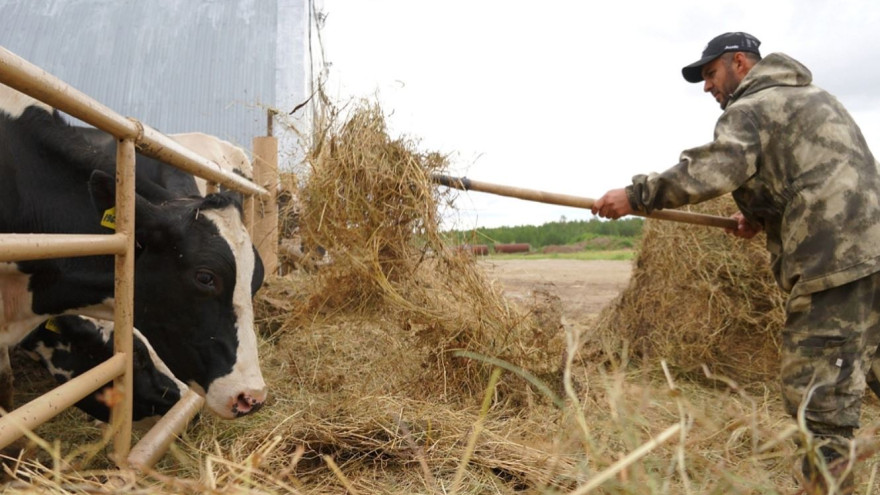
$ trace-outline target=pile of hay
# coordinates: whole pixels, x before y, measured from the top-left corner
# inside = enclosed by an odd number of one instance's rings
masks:
[[[451,204],[455,193],[433,184],[430,174],[446,172],[447,159],[439,153],[421,153],[412,140],[390,138],[382,111],[375,105],[363,104],[340,126],[330,128],[324,138],[319,140],[308,155],[312,171],[295,195],[299,197],[298,230],[304,246],[322,246],[332,261],[310,275],[300,303],[288,313],[288,326],[300,326],[319,317],[342,313],[377,316],[395,321],[419,341],[429,355],[431,373],[465,373],[463,386],[483,389],[490,367],[455,357],[465,351],[501,359],[514,365],[542,373],[559,371],[563,349],[561,324],[543,325],[527,313],[517,312],[485,278],[472,255],[451,248],[440,230],[442,206]]]
[[[784,319],[784,295],[776,286],[769,268],[769,258],[764,246],[763,233],[751,240],[742,240],[726,234],[718,229],[648,219],[629,285],[614,303],[603,311],[598,325],[600,334],[609,342],[605,347],[621,349],[624,340],[636,355],[654,361],[662,358],[685,371],[699,369],[704,363],[715,373],[728,376],[742,382],[764,381],[778,374],[780,333]],[[732,198],[726,196],[692,207],[691,211],[727,217],[737,210]]]

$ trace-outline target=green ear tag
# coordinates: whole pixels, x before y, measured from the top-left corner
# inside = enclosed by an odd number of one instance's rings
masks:
[[[102,226],[115,230],[116,226],[115,207],[111,207],[104,212],[101,222]]]
[[[60,333],[60,330],[55,319],[56,318],[48,318],[50,319],[46,320],[44,326],[46,329],[55,333]]]

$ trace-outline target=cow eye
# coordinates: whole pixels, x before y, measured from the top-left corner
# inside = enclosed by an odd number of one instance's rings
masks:
[[[211,272],[206,270],[198,270],[195,275],[195,279],[198,285],[202,288],[206,290],[212,291],[216,290],[216,279],[215,275]]]

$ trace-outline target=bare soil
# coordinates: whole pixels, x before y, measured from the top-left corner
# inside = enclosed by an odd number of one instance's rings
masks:
[[[500,283],[506,296],[515,301],[528,301],[536,290],[544,291],[560,298],[563,316],[569,323],[584,324],[590,321],[628,285],[632,269],[632,262],[608,260],[522,259],[486,260],[480,262],[490,277]]]

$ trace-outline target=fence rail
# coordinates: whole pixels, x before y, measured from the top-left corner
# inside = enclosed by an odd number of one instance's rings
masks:
[[[33,260],[60,257],[72,257],[94,255],[110,255],[125,254],[127,236],[122,234],[110,234],[104,235],[94,234],[5,234],[0,237],[0,262]]]
[[[122,353],[117,354],[83,374],[72,379],[49,392],[12,411],[3,417],[0,423],[0,445],[7,445],[21,437],[23,430],[31,430],[52,418],[104,384],[122,374],[126,365],[127,355]]]
[[[114,255],[116,259],[115,318],[115,356],[86,373],[0,418],[0,448],[9,444],[29,430],[50,419],[111,379],[122,392],[123,399],[111,409],[111,426],[114,430],[113,460],[119,465],[145,466],[153,463],[205,402],[195,393],[185,394],[171,412],[152,429],[133,450],[131,444],[132,402],[132,354],[134,243],[134,170],[135,148],[145,155],[158,159],[209,181],[251,196],[270,197],[270,191],[241,177],[224,171],[216,164],[139,121],[122,116],[42,69],[0,46],[0,82],[115,136],[119,140],[117,153],[116,234],[101,235],[59,234],[10,234],[0,236],[0,261],[17,261],[58,257],[94,255]]]

